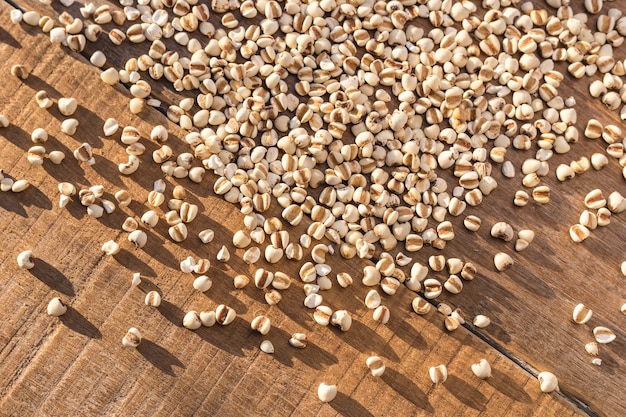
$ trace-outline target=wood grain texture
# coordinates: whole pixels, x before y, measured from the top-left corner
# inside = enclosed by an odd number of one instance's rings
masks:
[[[231,278],[240,273],[251,275],[255,271],[241,260],[242,250],[234,250],[230,236],[242,226],[239,210],[212,194],[212,174],[201,184],[168,178],[167,197],[178,182],[190,190],[190,200],[201,207],[201,215],[190,226],[190,238],[179,246],[170,241],[163,219],[149,234],[148,246],[135,251],[119,228],[126,216],[141,217],[152,182],[163,175],[149,157],[156,144],[142,138],[147,150],[137,175],[122,178],[116,167],[126,157],[118,136],[103,138],[103,120],[114,116],[122,126],[133,124],[146,138],[154,124],[167,124],[175,154],[188,151],[183,132],[152,108],[134,117],[127,112],[129,94],[122,86],[108,87],[99,80],[99,71],[80,56],[53,45],[35,28],[11,25],[7,15],[11,7],[2,1],[0,11],[0,72],[3,79],[0,113],[8,115],[12,125],[0,131],[0,168],[14,178],[27,178],[33,185],[22,194],[0,193],[0,286],[0,315],[0,415],[241,415],[355,416],[458,415],[585,415],[568,400],[576,398],[600,415],[614,416],[626,414],[621,396],[625,381],[623,319],[618,310],[625,298],[618,264],[624,260],[624,215],[613,216],[610,226],[597,229],[584,244],[572,244],[566,229],[578,219],[584,195],[593,188],[626,192],[616,161],[601,171],[590,171],[564,184],[557,183],[552,173],[543,180],[552,188],[552,203],[518,208],[511,203],[514,192],[522,187],[519,172],[515,179],[501,178],[497,164],[493,168],[500,187],[479,206],[465,211],[482,217],[483,227],[475,235],[464,230],[461,218],[452,219],[458,237],[447,245],[443,253],[476,263],[481,274],[458,295],[443,294],[439,300],[461,308],[470,316],[486,313],[494,322],[486,329],[462,328],[450,334],[443,329],[443,317],[434,311],[423,318],[411,312],[412,293],[405,289],[383,301],[393,310],[390,323],[378,326],[361,301],[368,290],[359,283],[363,267],[371,261],[328,258],[334,272],[350,272],[356,281],[352,287],[324,292],[324,304],[351,311],[355,320],[349,333],[316,325],[302,303],[304,297],[300,281],[284,292],[279,305],[268,307],[256,287],[234,290]],[[77,200],[60,210],[56,184],[68,180],[83,187],[102,183],[109,199],[117,189],[128,189],[135,200],[130,206],[100,219],[89,218]],[[43,88],[55,99],[72,96],[79,100],[79,130],[73,138],[60,133],[61,116],[57,109],[39,110],[33,94]],[[180,326],[186,310],[207,310],[222,303],[233,307],[239,316],[231,326],[188,331]],[[560,90],[563,96],[576,96],[581,130],[590,116],[622,126],[618,116],[605,110],[586,93],[587,82],[568,80]],[[51,135],[46,150],[62,149],[68,157],[62,165],[29,166],[24,153],[31,146],[30,131],[44,126]],[[489,236],[490,225],[505,219],[516,229],[529,228],[536,231],[535,242],[523,253]],[[203,295],[191,288],[193,276],[179,272],[178,262],[189,255],[211,259],[213,288]],[[619,334],[615,342],[601,349],[602,367],[594,367],[584,349],[595,325],[607,325]],[[277,352],[271,357],[258,350],[262,337],[250,330],[250,321],[260,312],[272,318],[273,327],[267,338],[274,343]],[[535,377],[519,366],[520,362],[540,371],[549,370],[558,375],[563,394],[541,394]],[[567,155],[554,155],[550,167],[604,149],[602,141],[581,139]],[[123,66],[126,57],[140,49],[114,47],[103,37],[96,47],[105,51],[112,65]],[[91,143],[97,156],[94,167],[79,166],[70,153],[83,141]],[[67,314],[57,320],[44,315],[48,299],[59,295],[71,305]],[[595,310],[591,322],[581,327],[570,320],[573,306],[581,301]],[[494,377],[483,382],[471,375],[470,364],[484,357],[492,363]],[[384,358],[388,369],[379,380],[369,376],[364,360],[373,353]],[[323,405],[317,398],[317,385],[323,381],[337,383],[340,392],[333,402]],[[123,348],[120,342],[128,327],[139,327],[145,339],[137,350]],[[492,264],[493,253],[508,251],[517,262],[508,272],[496,273]],[[446,363],[450,373],[447,383],[434,387],[428,376],[428,367]],[[35,253],[36,267],[29,271],[18,270],[14,256],[28,247]],[[156,288],[165,296],[162,306],[155,310],[142,304],[146,292]],[[311,344],[301,351],[286,344],[293,332],[306,332]],[[274,266],[258,263],[296,278],[300,263],[286,260]],[[99,247],[110,238],[119,242],[123,250],[113,258],[104,256]],[[23,83],[8,73],[14,63],[24,63],[32,73]],[[206,227],[216,230],[216,240],[203,246],[194,236]],[[156,82],[155,95],[166,102],[182,97]],[[223,243],[235,255],[227,265],[214,257]],[[413,259],[425,263],[437,250],[424,247]],[[62,9],[29,1],[29,5],[52,15]],[[517,167],[535,152],[508,154]],[[144,280],[138,288],[130,288],[131,272],[141,272]],[[307,220],[289,232],[293,240],[306,230]],[[266,216],[280,216],[276,204]],[[77,15],[78,2],[70,9]]]

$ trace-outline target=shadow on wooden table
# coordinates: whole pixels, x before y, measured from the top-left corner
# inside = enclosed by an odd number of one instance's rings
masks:
[[[281,328],[277,327],[273,327],[266,338],[272,341],[275,347],[275,352],[272,356],[281,363],[292,368],[295,357],[308,367],[318,370],[326,369],[331,365],[339,363],[337,357],[313,343],[309,342],[305,348],[300,349],[289,345],[289,339],[293,336]]]
[[[475,388],[455,375],[448,375],[448,377],[445,384],[443,384],[446,389],[461,402],[465,405],[479,411],[484,411],[488,400],[486,397]]]
[[[21,48],[21,46],[19,42],[10,34],[1,27],[0,28],[0,43],[8,45],[14,48]]]
[[[26,207],[34,206],[44,210],[52,210],[52,202],[47,196],[34,185],[31,184],[27,189],[19,193],[7,192],[2,192],[2,199],[0,199],[0,206],[25,218],[27,214],[22,206],[28,206]],[[8,177],[6,173],[4,177]]]
[[[72,284],[64,274],[56,268],[44,260],[40,259],[36,259],[34,268],[28,270],[30,274],[38,279],[52,289],[68,296],[74,296],[75,292]]]
[[[546,271],[546,273],[556,274],[564,272],[563,268],[554,260],[561,260],[560,254],[556,253],[550,245],[546,244],[540,240],[535,245],[527,248],[528,259],[532,259],[534,265],[541,266],[541,269]],[[553,233],[558,233],[558,230],[553,230]]]
[[[148,238],[146,245],[141,249],[145,252],[153,259],[155,259],[163,265],[179,271],[180,266],[175,255],[165,247],[165,238],[149,229],[143,229],[146,233]]]
[[[83,219],[87,214],[86,207],[81,204],[78,200],[76,196],[65,206],[65,210],[73,217],[77,220]]]
[[[221,248],[216,243],[221,237],[228,236],[232,236],[233,233],[225,227],[218,221],[212,219],[206,214],[207,212],[198,202],[194,202],[198,207],[198,214],[188,228],[188,238],[184,241],[179,243],[178,246],[193,252],[197,257],[207,258],[209,254],[214,257]],[[217,239],[211,243],[201,245],[198,236],[199,231],[209,229],[213,230]],[[231,263],[240,259],[234,255],[232,246],[228,245],[228,248],[231,253]],[[224,269],[226,264],[212,261],[212,266],[217,268]],[[232,210],[236,210],[235,205]]]
[[[79,312],[69,305],[66,313],[59,317],[63,324],[72,330],[76,332],[84,335],[90,338],[97,339],[101,339],[102,335],[98,328],[90,322]]]
[[[125,184],[121,179],[121,173],[119,175],[118,164],[100,155],[94,154],[95,163],[91,166],[93,170],[97,172],[100,176],[107,179],[111,183],[117,187],[123,189],[127,188]],[[127,162],[122,157],[118,162]],[[92,143],[88,141],[86,142]]]
[[[151,291],[156,291],[160,294],[162,295],[163,291],[154,283],[149,279],[148,279],[142,275],[141,279],[141,283],[136,287],[141,291],[145,294],[146,294]]]
[[[54,105],[47,109],[40,110],[45,111],[50,116],[61,122],[68,118],[74,118],[80,121],[77,134],[71,138],[77,143],[87,142],[95,148],[101,148],[104,144],[103,139],[95,132],[102,132],[102,128],[104,121],[101,117],[89,109],[79,103],[74,113],[69,116],[64,115],[59,111],[57,103],[58,99],[66,97],[53,86],[35,74],[31,73],[25,81],[23,82],[36,92],[43,90],[47,92],[48,96],[55,101]]]
[[[122,231],[122,239],[124,240],[128,236],[126,232],[119,229],[128,215],[121,210],[117,209],[110,213],[104,213],[104,215],[96,220],[101,224],[117,233]],[[104,198],[110,201],[116,201],[112,195],[107,195],[105,194]]]
[[[69,148],[54,136],[50,135],[45,146],[48,151],[61,151],[65,154],[65,158],[61,164],[57,165],[54,164],[49,161],[44,161],[42,167],[48,174],[59,182],[70,182],[74,184],[78,187],[82,184],[86,184],[87,180],[85,177],[84,169],[73,156],[73,149]],[[76,145],[74,149],[78,147],[80,145]]]
[[[161,346],[150,340],[143,339],[137,349],[138,352],[149,362],[154,366],[163,372],[171,376],[176,376],[174,367],[185,369],[184,365],[177,357]]]
[[[426,411],[431,414],[434,413],[434,409],[430,403],[426,394],[412,381],[410,379],[394,369],[387,367],[381,378],[387,385],[417,407]]]
[[[26,218],[27,216],[26,210],[24,208],[20,203],[19,198],[16,194],[6,193],[6,198],[4,194],[0,200],[0,208],[5,210],[16,214],[21,217]]]
[[[209,328],[205,327],[201,327],[194,331],[198,336],[216,348],[233,355],[241,357],[245,356],[244,349],[252,349],[252,341],[246,337],[247,333],[246,330],[250,330],[250,323],[238,316],[231,324],[224,326],[217,324]]]
[[[70,182],[78,185],[87,183],[87,181],[84,175],[84,170],[72,156],[73,150],[69,148],[60,140],[55,136],[49,133],[47,141],[42,144],[48,152],[55,151],[61,151],[65,154],[65,158],[60,165],[56,165],[46,159],[41,166],[47,173],[59,182]],[[12,124],[3,130],[1,137],[3,136],[7,138],[9,142],[27,152],[31,147],[37,145],[31,141],[31,134],[20,127]]]
[[[474,332],[479,332],[486,335],[490,338],[504,344],[510,343],[512,339],[511,336],[503,326],[499,323],[494,323],[492,322],[487,328],[481,329],[474,327]]]
[[[182,327],[183,317],[184,319],[185,314],[180,308],[166,300],[162,300],[160,305],[157,309],[165,318],[173,324],[178,327]]]
[[[123,248],[117,253],[113,257],[118,263],[126,268],[131,271],[141,271],[142,275],[156,276],[156,272],[145,262],[139,258],[131,252]]]
[[[302,309],[302,303],[298,297],[293,294],[300,289],[293,286],[281,292],[283,294],[283,298],[281,302],[277,304],[278,309],[284,313],[291,320],[307,331],[313,331],[312,325],[316,323],[312,318],[313,309]]]
[[[223,304],[230,307],[234,309],[238,315],[242,315],[248,312],[248,308],[244,302],[240,301],[236,296],[237,294],[233,291],[229,291],[222,288],[216,286],[216,288],[211,288],[211,290],[202,293],[205,297],[216,305]]]
[[[502,393],[515,401],[526,403],[532,402],[531,398],[523,388],[515,384],[508,374],[502,372],[496,369],[492,368],[492,377],[485,380],[486,382],[496,390]]]
[[[553,299],[556,295],[554,290],[539,277],[523,265],[521,263],[514,268],[512,268],[508,271],[507,278],[513,280],[518,285],[535,296],[549,299]]]
[[[41,191],[35,186],[31,184],[23,193],[23,204],[27,206],[34,206],[40,208],[44,210],[52,210],[52,203],[50,199]]]
[[[138,185],[145,193],[146,199],[150,190],[152,190],[154,186],[154,179],[162,177],[167,180],[168,177],[165,177],[159,166],[152,162],[152,154],[159,147],[149,140],[145,140],[141,142],[145,147],[145,151],[143,155],[139,156],[140,160],[140,171],[147,175],[134,175],[124,176],[120,174],[115,174]],[[127,154],[120,154],[120,158],[115,160],[115,169],[119,171],[117,167],[117,163],[127,162]],[[167,185],[167,190],[171,190],[174,186]],[[166,211],[167,211],[165,203],[162,207]]]
[[[378,352],[381,356],[385,357],[394,362],[399,362],[400,358],[398,356],[383,338],[373,330],[366,325],[357,320],[353,320],[350,330],[341,335],[341,339],[344,340],[357,350],[360,352]]]
[[[393,331],[394,335],[398,336],[414,349],[427,349],[427,344],[424,338],[414,326],[410,322],[422,319],[414,313],[412,313],[407,310],[406,312],[402,311],[398,313],[394,312],[394,316],[389,321],[386,326]]]
[[[474,300],[479,300],[473,307],[476,311],[489,311],[493,314],[505,311],[497,305],[504,305],[510,311],[514,313],[518,313],[520,309],[516,306],[521,303],[520,299],[498,282],[492,279],[481,277],[480,286],[468,286],[467,296]]]
[[[243,348],[252,348],[252,341],[245,337],[249,333],[245,331],[250,329],[248,322],[238,316],[232,324],[225,326],[217,324],[209,328],[203,326],[195,330],[188,330],[189,332],[194,333],[203,340],[209,343],[219,349],[236,356],[244,356]],[[180,308],[168,301],[162,300],[160,305],[157,309],[165,318],[177,327],[182,327],[183,319],[186,313]]]
[[[344,393],[338,392],[334,400],[329,403],[330,406],[338,412],[341,416],[346,417],[375,417],[368,410],[355,400],[351,398]]]
[[[614,341],[601,347],[600,359],[602,359],[602,364],[599,368],[598,371],[613,375],[618,371],[619,372],[620,363],[623,358],[623,352],[626,352],[626,344],[623,337],[618,336]]]
[[[64,96],[53,86],[47,82],[37,75],[31,72],[27,78],[22,82],[36,92],[44,90],[51,99],[56,100]],[[55,108],[55,103],[47,109],[40,109],[46,112],[50,112],[50,108],[51,109]],[[62,116],[60,112],[57,113],[58,119]]]

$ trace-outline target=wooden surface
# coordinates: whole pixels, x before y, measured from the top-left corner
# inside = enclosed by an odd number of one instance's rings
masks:
[[[302,262],[285,261],[273,267],[297,279],[277,306],[266,306],[262,292],[251,285],[242,290],[233,289],[232,276],[255,271],[241,260],[242,250],[234,250],[230,236],[241,227],[241,213],[212,193],[213,174],[201,184],[168,178],[167,198],[176,183],[189,189],[190,200],[201,207],[201,215],[190,226],[190,236],[182,245],[171,242],[163,219],[152,232],[144,250],[134,250],[119,227],[127,215],[142,216],[153,181],[163,176],[149,155],[157,146],[146,139],[154,124],[167,124],[175,154],[188,151],[183,132],[153,108],[132,117],[127,110],[129,94],[123,86],[103,86],[98,71],[84,57],[51,44],[38,28],[10,24],[10,5],[0,1],[0,73],[3,81],[0,110],[12,123],[0,131],[0,168],[13,178],[27,178],[33,185],[22,194],[0,193],[0,317],[0,416],[119,415],[201,415],[394,416],[423,415],[560,416],[594,414],[605,416],[625,416],[624,317],[618,310],[625,298],[619,264],[626,259],[624,214],[614,215],[609,226],[597,229],[583,244],[572,244],[567,231],[584,208],[581,198],[592,189],[626,191],[616,160],[600,171],[590,171],[566,183],[557,183],[552,170],[560,163],[603,150],[604,142],[581,139],[567,155],[555,155],[550,161],[552,173],[543,179],[552,189],[552,203],[518,208],[512,204],[513,194],[521,187],[520,163],[535,151],[508,153],[519,171],[514,179],[503,179],[494,163],[499,188],[480,205],[463,213],[480,215],[484,226],[476,234],[465,231],[459,218],[452,219],[458,236],[442,252],[448,257],[456,256],[479,265],[479,276],[457,296],[445,292],[436,301],[462,308],[469,317],[485,313],[493,323],[482,331],[469,325],[450,333],[443,328],[443,316],[435,311],[420,317],[411,311],[412,292],[404,288],[392,297],[383,296],[393,315],[387,325],[377,324],[361,302],[368,289],[359,284],[363,266],[371,262],[329,257],[333,273],[350,272],[356,283],[345,290],[336,285],[324,294],[324,305],[350,310],[355,320],[349,332],[318,326],[302,303],[304,296],[297,272]],[[102,183],[110,200],[117,189],[129,189],[134,201],[130,206],[98,219],[90,218],[76,199],[59,209],[57,183],[66,180],[83,187]],[[119,176],[116,165],[126,157],[118,135],[103,138],[102,125],[108,116],[141,129],[147,150],[137,175]],[[586,93],[588,82],[568,79],[560,90],[562,96],[574,95],[578,102],[578,126],[582,129],[589,117],[623,126],[616,113],[607,111]],[[73,138],[60,133],[61,116],[56,107],[42,111],[34,100],[35,91],[46,89],[53,99],[72,96],[79,101],[79,130]],[[233,307],[239,315],[233,324],[191,331],[180,326],[186,310],[208,310],[222,303]],[[67,158],[62,165],[31,166],[25,158],[33,128],[45,127],[51,136],[45,149],[65,151]],[[181,273],[177,264],[188,255],[210,258],[213,286],[205,295],[192,290],[193,275]],[[516,231],[528,227],[536,232],[535,242],[524,252],[515,253],[512,244],[489,237],[490,225],[507,220]],[[600,324],[615,330],[618,339],[601,349],[602,367],[592,365],[583,345],[593,339],[592,329]],[[542,395],[535,374],[544,370],[557,374],[562,392]],[[77,164],[70,152],[82,142],[92,143],[97,163],[91,167]],[[49,299],[58,295],[70,305],[68,313],[57,320],[44,314]],[[494,377],[483,382],[472,375],[470,365],[483,357],[491,361]],[[250,320],[261,312],[272,318],[272,329],[266,338],[250,330]],[[583,326],[571,322],[571,310],[580,301],[594,310],[593,319]],[[123,348],[120,342],[128,327],[138,327],[145,338],[137,350]],[[516,265],[502,274],[494,271],[492,255],[500,250],[512,254]],[[370,376],[364,360],[373,353],[382,357],[388,368],[381,379]],[[322,381],[338,384],[339,395],[326,405],[317,399],[317,385]],[[19,270],[14,259],[24,249],[33,249],[36,265],[31,271]],[[117,67],[123,65],[125,50],[102,39],[100,45]],[[449,379],[437,387],[428,378],[428,367],[446,363]],[[142,302],[146,292],[157,288],[165,299],[160,309],[149,308]],[[301,351],[286,343],[293,332],[306,332],[311,344]],[[9,69],[18,62],[32,71],[25,82],[9,75]],[[100,246],[113,238],[123,249],[114,257],[103,256]],[[198,243],[197,231],[214,228],[217,238],[206,246]],[[235,254],[227,265],[217,261],[215,255],[223,243]],[[263,338],[273,341],[277,353],[267,356],[257,348]],[[423,263],[438,250],[424,247],[413,259]],[[132,272],[141,272],[144,281],[137,289],[130,286]],[[52,15],[61,10],[30,1],[29,5]],[[289,234],[296,239],[311,221],[306,220]],[[164,98],[178,96],[164,88],[155,94]],[[281,214],[275,203],[267,216]]]

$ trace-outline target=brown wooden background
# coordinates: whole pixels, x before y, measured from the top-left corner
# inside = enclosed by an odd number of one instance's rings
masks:
[[[268,307],[254,285],[235,291],[231,277],[255,271],[239,258],[244,251],[232,248],[231,235],[242,226],[239,210],[212,194],[213,175],[207,175],[202,184],[168,178],[168,198],[175,183],[184,185],[202,213],[190,226],[190,237],[181,245],[169,240],[164,220],[150,233],[147,247],[134,251],[120,227],[126,215],[142,216],[147,195],[161,171],[149,158],[156,145],[142,138],[147,148],[137,175],[122,178],[116,167],[126,156],[117,136],[104,138],[101,127],[108,116],[139,128],[146,138],[154,124],[167,124],[174,153],[187,152],[183,132],[153,108],[132,116],[127,109],[130,95],[124,86],[109,87],[99,80],[100,70],[90,65],[86,57],[49,42],[39,29],[9,22],[10,5],[0,1],[0,113],[9,117],[11,126],[0,130],[0,168],[11,177],[28,179],[32,186],[22,194],[0,193],[0,389],[0,416],[138,415],[274,415],[323,416],[492,415],[590,415],[617,416],[626,414],[623,392],[626,385],[624,319],[618,308],[626,301],[619,266],[626,258],[624,214],[614,215],[609,226],[597,229],[583,244],[572,244],[567,231],[583,209],[582,197],[593,188],[626,193],[621,171],[615,160],[601,171],[592,170],[565,183],[557,183],[552,170],[559,164],[605,149],[603,141],[582,139],[565,155],[556,155],[550,160],[551,174],[543,179],[552,189],[552,203],[519,208],[512,205],[514,191],[522,189],[521,174],[505,180],[493,164],[499,188],[478,207],[465,210],[482,218],[483,226],[477,234],[465,231],[459,218],[453,219],[457,236],[442,253],[476,263],[480,275],[457,296],[444,292],[438,300],[463,309],[469,317],[485,313],[493,323],[482,331],[469,325],[449,334],[443,327],[443,316],[433,310],[427,317],[411,312],[412,293],[406,289],[383,299],[393,315],[387,325],[376,324],[361,301],[368,290],[359,283],[365,261],[329,257],[333,273],[350,272],[356,281],[352,287],[324,292],[324,305],[351,310],[355,322],[348,333],[316,325],[303,303],[302,285],[297,279],[277,306]],[[66,180],[83,187],[102,183],[109,198],[121,188],[130,190],[134,203],[100,219],[89,218],[77,200],[59,209],[57,183]],[[568,76],[560,90],[562,97],[576,96],[579,128],[591,117],[624,127],[617,113],[607,111],[587,94],[588,79],[574,81]],[[180,326],[186,310],[208,310],[223,302],[239,313],[233,325],[190,331]],[[56,108],[40,110],[33,97],[42,88],[53,98],[77,97],[79,128],[73,138],[60,132],[61,115]],[[45,127],[51,136],[45,146],[48,151],[63,150],[68,158],[60,165],[30,166],[24,154],[31,145],[30,132],[37,127]],[[210,258],[213,288],[203,295],[193,290],[191,274],[181,274],[177,264],[188,255]],[[536,232],[535,242],[524,252],[515,253],[511,244],[489,237],[491,224],[505,220],[517,230],[528,227]],[[615,330],[618,339],[601,349],[602,367],[593,366],[583,347],[599,324]],[[148,45],[115,47],[103,36],[96,47],[88,44],[86,56],[98,47],[106,52],[110,65],[122,66],[127,57]],[[264,338],[249,329],[251,319],[262,312],[273,319],[269,336],[277,351],[266,356],[257,348]],[[546,369],[558,375],[562,392],[542,395],[534,375]],[[80,167],[70,154],[82,141],[93,144],[97,164]],[[70,305],[68,313],[57,320],[44,314],[49,298],[60,296]],[[131,325],[139,328],[145,338],[138,349],[124,349],[119,341]],[[581,301],[594,310],[592,321],[582,326],[571,322],[572,308]],[[491,362],[494,376],[484,382],[474,377],[469,366],[483,357]],[[317,385],[322,381],[338,384],[339,395],[326,405],[317,400]],[[370,376],[364,360],[373,353],[382,357],[388,368],[381,379]],[[494,271],[492,255],[500,250],[512,254],[516,264],[503,274]],[[429,366],[447,364],[449,375],[447,383],[434,387],[428,376]],[[37,264],[31,271],[19,270],[14,259],[24,249],[33,249]],[[143,305],[144,294],[154,288],[163,294],[164,302],[158,310]],[[310,345],[301,351],[286,343],[294,331],[308,334]],[[148,78],[156,97],[171,101],[181,96]],[[119,242],[123,250],[114,257],[104,256],[99,247],[110,238]],[[21,3],[52,16],[63,10],[59,3],[47,7],[35,1]],[[296,278],[300,263],[286,260],[273,267]],[[11,65],[24,64],[31,74],[24,82],[10,75]],[[216,240],[201,246],[196,232],[209,227],[216,231]],[[214,256],[224,243],[234,255],[228,265],[217,262]],[[535,151],[511,152],[507,155],[518,167]],[[412,256],[423,263],[438,250],[425,248]],[[130,286],[132,272],[141,272],[144,281],[137,289]],[[307,220],[289,233],[294,240],[307,228]],[[604,10],[624,5],[606,2]],[[281,214],[275,204],[268,216]],[[69,9],[78,17],[78,2]]]

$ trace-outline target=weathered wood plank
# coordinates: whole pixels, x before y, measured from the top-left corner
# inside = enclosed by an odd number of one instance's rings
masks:
[[[229,236],[241,226],[241,214],[208,191],[212,178],[199,185],[181,181],[194,195],[204,214],[191,225],[190,236],[207,227],[216,229],[217,239],[203,247],[192,236],[181,246],[170,242],[163,222],[150,234],[148,246],[142,251],[133,250],[118,229],[126,215],[140,216],[152,181],[161,175],[146,153],[142,158],[146,175],[120,178],[115,164],[124,158],[123,148],[113,139],[102,138],[101,129],[107,116],[138,127],[146,137],[154,124],[168,122],[153,109],[132,117],[127,111],[128,94],[120,87],[101,86],[97,71],[82,58],[48,45],[46,37],[25,26],[14,27],[8,20],[8,6],[2,2],[0,53],[4,75],[13,63],[25,63],[34,71],[25,83],[7,75],[0,111],[9,116],[13,126],[1,131],[2,168],[15,178],[27,177],[34,185],[22,195],[2,194],[0,201],[1,236],[6,243],[0,250],[0,303],[5,320],[1,326],[0,375],[0,410],[8,415],[99,414],[136,415],[141,414],[174,415],[208,414],[239,415],[249,409],[255,414],[304,415],[469,415],[572,414],[578,412],[559,395],[542,395],[534,378],[463,328],[450,335],[442,329],[442,317],[434,313],[423,319],[409,312],[411,295],[407,290],[384,300],[393,310],[389,325],[376,325],[360,301],[367,291],[358,283],[364,262],[329,258],[335,272],[352,272],[356,282],[352,288],[324,293],[325,303],[354,312],[354,327],[345,334],[315,325],[303,307],[301,284],[288,289],[281,304],[268,309],[261,292],[251,287],[235,292],[231,280],[234,274],[254,271],[235,256],[227,267],[214,259],[222,243],[233,249]],[[500,345],[538,369],[555,371],[563,388],[605,416],[621,409],[623,337],[602,351],[603,367],[592,367],[581,346],[591,338],[589,325],[581,327],[570,323],[571,307],[581,301],[596,311],[591,325],[605,324],[617,331],[621,324],[617,309],[622,301],[616,267],[623,257],[624,215],[615,216],[610,227],[598,230],[582,246],[569,243],[566,230],[582,209],[581,198],[592,186],[609,191],[625,186],[615,165],[598,172],[589,172],[564,185],[545,178],[553,188],[553,202],[545,207],[532,205],[522,210],[512,207],[512,196],[520,181],[499,179],[499,192],[473,211],[481,216],[484,226],[476,235],[462,232],[459,219],[454,219],[458,237],[446,247],[445,253],[478,263],[481,275],[458,296],[440,298],[472,314],[487,313],[495,322],[484,331]],[[56,182],[66,180],[83,185],[104,184],[109,197],[118,188],[128,188],[138,201],[100,220],[89,219],[75,200],[64,210],[57,208]],[[61,115],[54,108],[49,112],[37,108],[33,94],[44,87],[55,98],[74,95],[79,101],[79,133],[72,139],[59,132]],[[241,315],[230,327],[203,329],[193,333],[181,328],[182,315],[188,310],[213,308],[221,302],[232,306]],[[65,150],[68,158],[62,166],[30,167],[23,154],[30,145],[30,130],[44,125],[53,137],[46,147]],[[517,230],[527,226],[538,233],[534,244],[521,255],[488,236],[489,225],[504,218]],[[211,259],[215,286],[205,295],[192,292],[191,277],[179,272],[177,263],[190,253]],[[262,338],[248,330],[251,319],[260,312],[270,315],[275,325],[268,336],[278,350],[272,358],[257,351]],[[93,144],[99,157],[94,167],[78,167],[70,152],[83,140]],[[71,311],[61,320],[52,320],[43,313],[49,298],[59,295],[70,301]],[[602,149],[601,142],[581,140],[567,156],[554,156],[550,166]],[[129,326],[140,326],[146,339],[136,352],[121,348],[120,339]],[[516,265],[504,275],[493,272],[492,254],[504,248],[516,257]],[[494,378],[483,383],[473,377],[468,365],[484,356],[493,363]],[[30,246],[40,261],[32,273],[16,270],[14,255]],[[368,375],[363,361],[372,353],[384,357],[389,369],[379,381]],[[326,406],[317,400],[316,389],[320,381],[337,382],[341,394]],[[449,365],[450,377],[445,385],[433,387],[427,375],[428,367],[442,363]],[[143,294],[158,286],[167,301],[156,312],[142,304]],[[312,344],[300,352],[286,345],[290,333],[306,331]],[[102,256],[99,245],[110,238],[119,241],[124,251],[113,259]],[[585,87],[574,83],[562,89],[586,104]],[[168,123],[176,153],[186,151],[186,145],[175,140],[185,134]],[[597,100],[591,103],[602,121],[620,123],[617,117],[603,112]],[[130,288],[130,274],[138,270],[147,277],[139,288]],[[298,263],[284,261],[277,268],[297,277]],[[438,251],[426,248],[415,257],[422,262]],[[122,48],[111,48],[115,62],[122,64]],[[510,155],[517,167],[530,154]],[[304,224],[291,232],[292,238],[306,228]],[[587,117],[580,114],[578,125],[583,127]],[[98,94],[86,86],[98,85]],[[144,141],[150,152],[156,146]],[[269,215],[280,215],[275,206]],[[108,51],[106,41],[97,45]]]

